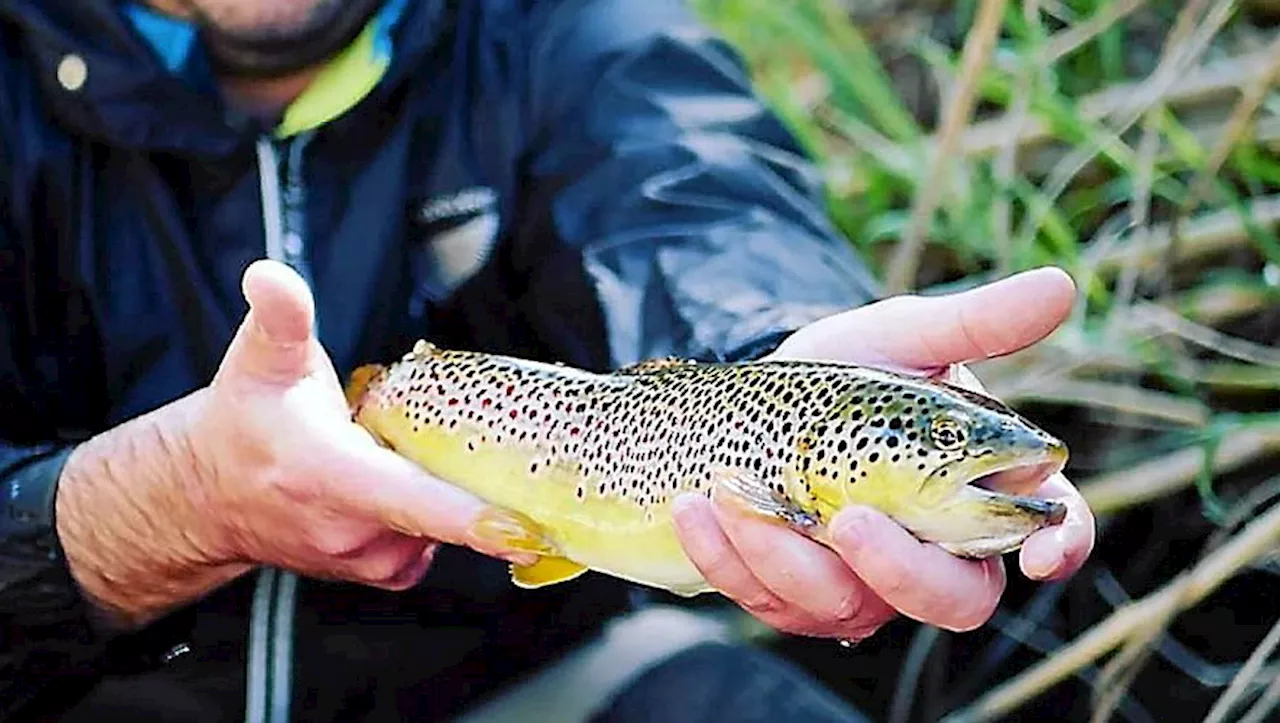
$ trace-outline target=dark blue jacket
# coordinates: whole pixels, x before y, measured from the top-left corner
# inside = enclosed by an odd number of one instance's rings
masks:
[[[247,263],[268,254],[273,227],[286,229],[286,259],[304,261],[316,295],[320,336],[342,375],[357,364],[397,356],[419,336],[447,346],[484,349],[602,369],[660,355],[731,359],[757,355],[803,323],[873,298],[870,276],[823,215],[819,178],[791,137],[755,96],[736,57],[676,0],[411,1],[395,31],[394,65],[362,103],[301,141],[260,145],[265,128],[229,113],[208,89],[172,76],[112,0],[0,0],[0,478],[10,551],[28,540],[61,565],[57,547],[47,545],[47,507],[65,454],[77,442],[206,384],[244,311],[238,280]],[[78,602],[23,580],[53,573],[19,554],[4,568],[0,604],[5,664],[0,687],[7,704],[78,671],[96,677],[105,650],[84,625]],[[565,628],[573,593],[512,594],[501,568],[468,558],[466,564],[443,561],[423,586],[436,617],[416,612],[415,625],[448,625],[445,598],[501,618],[539,607]],[[147,650],[190,639],[195,611],[214,607],[216,596],[193,607]],[[83,60],[83,84],[59,75],[69,55]],[[226,591],[227,619],[244,624],[244,600]],[[317,584],[338,597],[366,594]]]

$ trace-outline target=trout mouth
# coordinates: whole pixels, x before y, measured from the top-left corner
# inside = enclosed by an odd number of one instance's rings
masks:
[[[1000,501],[1033,518],[1039,518],[1049,525],[1059,524],[1065,517],[1067,507],[1059,502],[1036,496],[1036,492],[1047,479],[1063,469],[1068,458],[1064,447],[1054,446],[1036,455],[1019,457],[986,465],[973,464],[980,458],[972,458],[948,465],[954,473],[959,473],[957,488],[974,487],[988,492],[991,499]],[[963,469],[972,464],[972,471]]]
[[[1065,460],[1059,456],[1046,455],[1044,459],[1016,460],[995,468],[977,474],[963,483],[982,488],[992,492],[1016,495],[1031,495],[1051,476],[1061,471],[1065,464]]]
[[[910,512],[909,526],[919,539],[936,543],[947,551],[964,558],[981,559],[1014,551],[1037,530],[1064,522],[1068,508],[1063,502],[1036,495],[1036,491],[1047,479],[1065,466],[1065,450],[1060,447],[1048,447],[1033,453],[1000,457],[996,453],[954,461],[934,471],[931,480],[936,483],[945,479],[949,490],[942,497]]]

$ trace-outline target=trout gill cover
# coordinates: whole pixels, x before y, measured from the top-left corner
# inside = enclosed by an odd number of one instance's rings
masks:
[[[823,542],[827,523],[847,504],[865,504],[879,509],[916,536],[960,556],[980,558],[1016,550],[1033,531],[1061,521],[1066,509],[1060,502],[999,490],[1030,489],[1066,464],[1065,445],[997,401],[946,382],[845,363],[771,360],[735,363],[706,363],[675,359],[650,360],[605,374],[492,354],[443,349],[423,341],[392,365],[367,365],[353,372],[346,391],[354,419],[380,442],[440,478],[518,516],[538,540],[538,563],[512,569],[513,582],[527,588],[570,580],[590,569],[685,596],[713,590],[684,554],[671,519],[670,504],[684,491],[708,495],[717,485],[740,496],[748,508]]]

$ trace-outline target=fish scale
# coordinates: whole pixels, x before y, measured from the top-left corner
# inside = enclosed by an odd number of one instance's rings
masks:
[[[749,509],[824,542],[826,523],[849,503],[876,506],[919,537],[963,555],[979,557],[1015,549],[1034,530],[1062,519],[1060,503],[985,489],[967,483],[993,472],[1019,467],[1047,475],[1066,462],[1062,444],[997,401],[943,382],[850,364],[810,361],[764,361],[729,364],[658,358],[605,374],[499,355],[443,349],[422,341],[398,362],[358,369],[347,388],[354,419],[384,444],[437,476],[519,516],[544,553],[536,565],[513,568],[513,581],[528,588],[565,581],[591,569],[686,595],[711,589],[683,552],[671,520],[671,503],[684,492],[711,496],[717,488],[736,493]]]

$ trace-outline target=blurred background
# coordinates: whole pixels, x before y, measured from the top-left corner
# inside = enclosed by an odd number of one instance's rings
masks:
[[[694,6],[745,56],[763,92],[818,160],[829,184],[829,210],[845,234],[875,265],[889,292],[952,290],[1040,264],[1059,264],[1074,276],[1083,292],[1070,324],[1033,350],[974,368],[991,390],[1069,442],[1073,455],[1069,471],[1100,517],[1099,544],[1090,565],[1065,584],[1032,585],[1011,569],[1009,593],[990,626],[957,636],[901,620],[851,651],[831,642],[780,637],[737,617],[737,631],[807,667],[878,721],[1240,721],[1280,721],[1280,486],[1280,157],[1280,96],[1273,91],[1280,67],[1280,0],[1206,0],[693,0]]]

